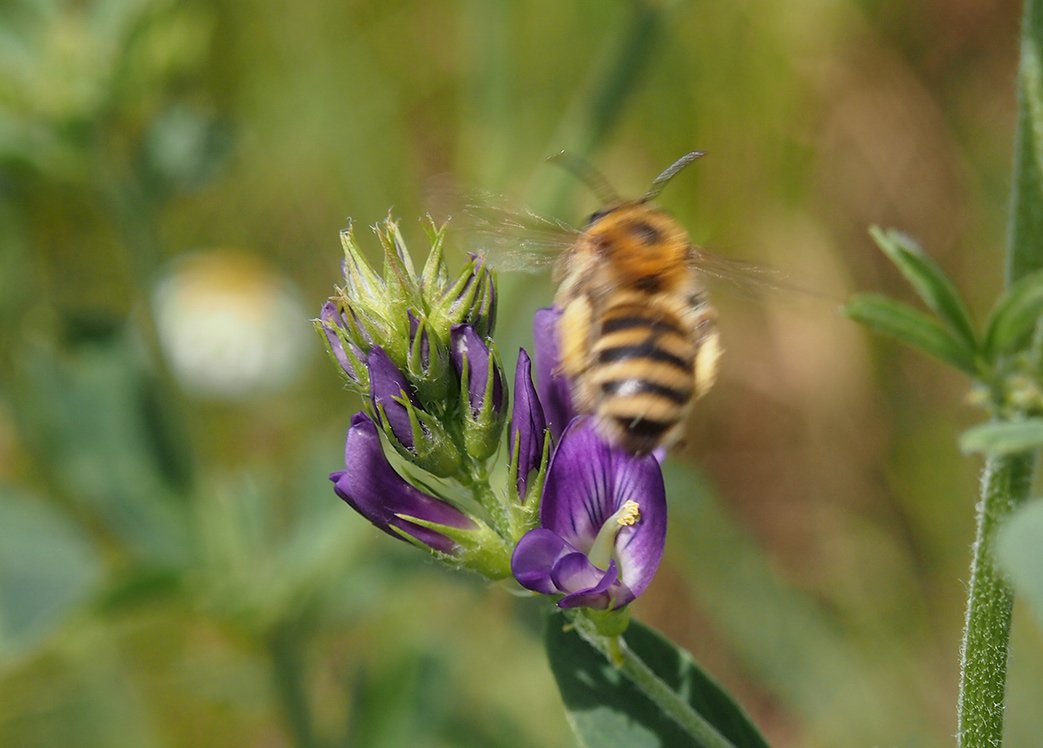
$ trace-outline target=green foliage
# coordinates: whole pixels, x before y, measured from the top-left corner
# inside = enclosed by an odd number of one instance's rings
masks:
[[[24,496],[7,486],[0,486],[0,662],[29,650],[54,632],[63,621],[94,594],[102,575],[101,562],[91,541],[82,528],[60,512],[48,506],[37,497]]]
[[[869,232],[880,248],[896,266],[931,311],[972,351],[976,346],[976,338],[966,305],[960,297],[954,285],[937,264],[933,262],[911,238],[895,230],[885,231],[873,226]]]
[[[903,303],[881,295],[873,294],[859,294],[845,306],[844,311],[849,317],[882,333],[893,337],[906,344],[924,351],[973,376],[977,372],[974,347],[952,332],[934,318]]]
[[[962,436],[960,442],[961,449],[965,452],[979,452],[997,455],[1013,454],[1036,450],[1043,447],[1043,418],[1027,418],[1022,420],[985,423],[967,430]]]
[[[545,639],[548,657],[574,731],[583,745],[592,748],[701,745],[766,748],[767,743],[745,713],[719,685],[697,665],[688,653],[646,626],[632,621],[623,638],[628,648],[650,668],[659,679],[723,736],[723,740],[707,743],[696,739],[668,716],[621,668],[613,664],[574,630],[568,630],[560,616],[548,617]]]
[[[1037,624],[1043,627],[1043,500],[1035,499],[1024,504],[1009,517],[1000,532],[997,546],[999,561],[1013,583],[1017,593],[1027,601],[1035,613]]]
[[[1038,326],[1043,315],[1043,271],[1037,271],[1023,277],[1011,285],[1000,297],[991,311],[986,323],[982,346],[982,352],[988,361],[996,361],[1002,356],[1009,355],[1025,348],[1031,336]]]

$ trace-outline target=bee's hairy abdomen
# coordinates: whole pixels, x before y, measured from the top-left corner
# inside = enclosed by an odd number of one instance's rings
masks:
[[[593,345],[587,385],[601,427],[608,437],[630,451],[644,453],[677,439],[694,395],[693,369],[695,350],[692,340],[693,332],[681,317],[651,296],[643,304],[627,303],[610,306],[602,310],[599,335]]]

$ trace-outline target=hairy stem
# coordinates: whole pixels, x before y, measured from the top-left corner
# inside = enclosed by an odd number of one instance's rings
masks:
[[[979,504],[964,636],[961,647],[961,671],[958,709],[959,745],[963,748],[994,747],[1002,744],[1005,691],[1013,596],[1011,588],[995,566],[994,545],[999,525],[1029,493],[1036,457],[1035,453],[991,457],[985,467]],[[1041,0],[1025,0],[1018,82],[1018,116],[1008,238],[1007,279],[1008,285],[1043,266],[1043,13],[1040,8]]]
[[[964,636],[961,648],[961,676],[959,702],[959,745],[965,748],[1001,746],[1002,740],[1005,689],[1013,596],[1012,590],[995,565],[995,540],[1000,524],[1029,493],[1035,460],[1033,454],[989,458],[983,475],[981,499],[977,509],[977,534],[974,545]]]

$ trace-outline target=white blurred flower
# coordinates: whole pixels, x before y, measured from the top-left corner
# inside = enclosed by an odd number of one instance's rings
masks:
[[[276,389],[289,383],[300,370],[313,336],[311,324],[290,281],[279,275],[255,255],[235,250],[213,250],[185,256],[176,261],[154,289],[153,302],[160,343],[173,372],[187,391],[200,395],[224,399],[240,399],[258,391]]]

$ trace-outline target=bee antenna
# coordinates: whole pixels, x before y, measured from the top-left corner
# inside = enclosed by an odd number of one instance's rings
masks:
[[[606,205],[615,204],[621,202],[620,198],[605,177],[588,162],[580,157],[563,149],[558,154],[548,157],[547,161],[567,170],[590,188],[601,202]]]
[[[679,172],[697,159],[705,155],[705,152],[693,151],[684,155],[678,159],[654,179],[649,189],[643,197],[641,202],[648,202],[655,199],[662,191],[671,179]]]

